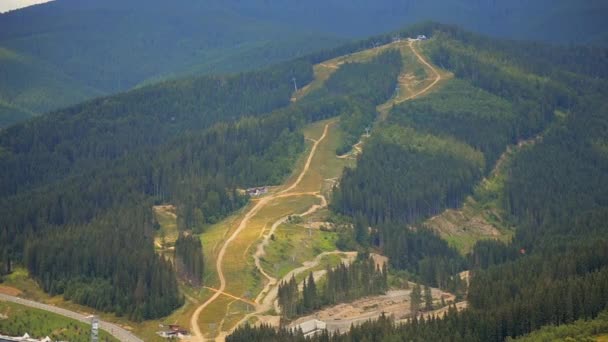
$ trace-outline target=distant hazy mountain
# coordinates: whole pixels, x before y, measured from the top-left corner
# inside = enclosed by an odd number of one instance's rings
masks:
[[[146,81],[197,73],[220,73],[247,70],[334,45],[341,40],[310,30],[295,29],[250,17],[220,7],[212,8],[196,1],[101,1],[61,0],[0,15],[0,105],[5,104],[17,108],[23,113],[39,113],[76,103],[95,96],[126,90]],[[17,120],[25,115],[7,115],[0,107],[0,127]]]
[[[429,20],[458,24],[472,30],[496,36],[547,41],[555,43],[608,44],[606,17],[608,13],[608,2],[600,0],[512,0],[508,1],[486,0],[307,0],[179,0],[175,1],[143,0],[120,1],[116,0],[58,0],[0,15],[0,78],[0,127],[25,117],[61,107],[101,94],[112,93],[156,80],[196,73],[227,72],[254,68],[332,45],[347,39],[393,30],[414,22]],[[19,63],[19,69],[9,68],[9,63]]]
[[[608,11],[608,2],[601,0],[511,0],[507,1],[489,0],[381,0],[374,1],[360,0],[312,0],[304,1],[292,0],[278,1],[256,0],[243,1],[237,0],[221,1],[246,14],[279,22],[288,23],[295,26],[314,27],[323,31],[345,36],[356,37],[393,30],[399,26],[425,20],[430,20],[460,25],[469,29],[491,35],[520,39],[539,40],[557,43],[587,43],[604,40],[608,26],[604,20]]]

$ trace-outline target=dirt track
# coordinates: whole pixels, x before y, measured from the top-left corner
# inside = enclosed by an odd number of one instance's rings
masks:
[[[431,64],[426,61],[414,47],[414,40],[410,40],[408,45],[419,60],[423,64],[429,68],[435,75],[434,81],[426,87],[420,91],[405,98],[395,101],[395,104],[397,104],[416,98],[425,94],[436,86],[438,82],[442,81],[442,76]]]
[[[279,192],[262,198],[248,211],[240,222],[237,228],[221,247],[216,262],[216,267],[220,283],[219,287],[212,297],[198,307],[191,318],[191,324],[194,341],[204,341],[198,322],[200,315],[206,307],[223,294],[226,288],[226,282],[222,265],[227,248],[247,226],[248,222],[263,208],[274,199],[297,196],[312,195],[319,197],[322,201],[321,205],[315,205],[300,216],[307,215],[327,205],[326,199],[318,192],[292,192],[300,183],[308,171],[312,160],[320,143],[325,139],[329,126],[335,122],[331,122],[325,125],[322,136],[318,140],[311,139],[314,143],[303,168],[297,178],[290,186]],[[254,257],[256,267],[268,281],[265,287],[255,300],[256,306],[255,312],[246,316],[236,326],[243,322],[253,315],[260,314],[272,308],[276,297],[276,285],[278,281],[263,270],[259,259],[265,254],[264,248],[268,243],[268,239],[280,224],[286,221],[286,216],[273,223],[270,231],[258,246]],[[410,41],[409,46],[420,61],[430,69],[436,76],[433,82],[420,91],[406,98],[395,100],[394,103],[400,103],[424,95],[433,88],[442,80],[441,74],[418,53],[414,47],[414,41]],[[320,254],[314,260],[290,272],[285,279],[289,279],[293,274],[298,274],[316,266],[325,255],[343,253],[337,251]],[[222,340],[228,332],[221,332],[215,340]],[[353,148],[360,153],[362,143],[360,142]],[[326,67],[338,69],[339,65],[326,65]]]
[[[376,319],[383,314],[390,316],[397,320],[403,320],[411,317],[411,311],[410,300],[411,288],[415,285],[411,282],[410,289],[404,290],[392,290],[383,295],[373,296],[362,298],[349,303],[343,303],[328,307],[318,311],[313,314],[299,318],[289,326],[294,327],[298,324],[313,319],[321,320],[327,324],[327,328],[330,333],[348,331],[352,325],[357,325],[367,321]],[[455,298],[452,294],[433,288],[432,293],[435,304],[440,302],[442,297],[447,301],[453,301]],[[443,308],[436,310],[420,314],[422,315],[447,313],[447,308]]]
[[[320,143],[326,138],[329,126],[334,123],[332,122],[325,125],[323,133],[321,137],[315,141],[304,166],[298,177],[290,186],[276,194],[265,197],[259,200],[254,207],[249,210],[241,221],[238,227],[228,239],[224,243],[218,254],[216,262],[216,268],[220,282],[220,286],[214,294],[214,295],[196,309],[191,319],[191,324],[193,335],[193,340],[198,341],[205,341],[198,324],[198,320],[202,311],[210,304],[216,300],[226,290],[226,280],[223,271],[222,263],[227,249],[231,242],[235,240],[238,236],[246,227],[251,218],[255,215],[271,201],[277,198],[293,196],[299,195],[299,193],[289,194],[289,192],[297,187],[304,177],[310,166],[312,160]]]

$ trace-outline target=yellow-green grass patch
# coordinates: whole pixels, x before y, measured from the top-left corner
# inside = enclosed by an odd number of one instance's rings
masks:
[[[266,248],[266,255],[262,259],[262,264],[265,270],[274,277],[279,279],[283,277],[292,270],[301,266],[303,262],[311,260],[321,253],[336,250],[335,243],[337,239],[337,234],[332,232],[326,232],[314,229],[309,229],[299,225],[291,224],[283,224],[275,231],[274,238]]]
[[[319,200],[315,197],[311,196],[299,196],[295,197],[280,198],[272,201],[265,207],[260,210],[249,222],[247,226],[230,245],[227,250],[224,258],[223,269],[227,282],[226,291],[235,295],[247,297],[249,299],[254,299],[264,286],[264,281],[262,276],[255,266],[253,257],[252,257],[264,229],[268,229],[278,220],[288,215],[302,213],[306,211],[314,204],[318,204]]]
[[[201,331],[205,337],[210,338],[215,337],[219,333],[220,325],[224,317],[226,317],[227,312],[229,304],[235,299],[225,296],[219,296],[218,298],[207,306],[204,311],[199,317],[198,323]]]

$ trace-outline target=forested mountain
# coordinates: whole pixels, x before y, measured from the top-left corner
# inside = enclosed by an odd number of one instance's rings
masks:
[[[337,44],[340,40],[328,34],[321,34],[314,30],[300,30],[242,15],[223,6],[206,1],[181,0],[176,2],[154,1],[101,1],[59,0],[0,15],[0,100],[29,114],[10,112],[0,118],[1,128],[30,116],[67,106],[94,97],[126,90],[154,80],[182,77],[194,74],[219,74],[254,69]]]
[[[390,50],[366,63],[356,64],[335,73],[326,86],[320,88],[307,98],[289,106],[293,76],[305,83],[312,79],[312,62],[320,57],[315,55],[262,70],[227,76],[209,76],[162,83],[115,96],[98,99],[19,124],[0,132],[2,172],[0,262],[10,266],[10,261],[24,263],[44,290],[101,310],[115,312],[136,320],[164,316],[181,303],[172,266],[153,253],[154,222],[151,209],[153,204],[170,202],[177,207],[178,229],[201,232],[206,225],[217,222],[245,204],[247,199],[237,188],[281,183],[305,145],[301,130],[302,124],[346,113],[353,104],[371,108],[390,97],[401,66],[400,55]],[[194,283],[200,282],[202,272],[200,254],[193,241],[180,239],[176,245],[177,269]],[[372,91],[359,98],[363,83]],[[93,261],[95,252],[102,249],[104,258]],[[125,242],[132,243],[132,248],[125,248]],[[132,276],[124,280],[122,273]],[[371,78],[366,71],[375,71]],[[127,265],[118,259],[131,261]]]
[[[92,101],[21,124],[0,132],[2,143],[2,216],[0,245],[3,265],[10,265],[9,260],[25,264],[44,290],[101,310],[124,314],[133,320],[147,319],[166,315],[181,304],[172,266],[154,253],[152,241],[154,230],[151,207],[154,202],[170,201],[176,204],[185,229],[192,229],[216,221],[244,204],[247,200],[234,189],[238,186],[278,182],[287,174],[303,144],[302,136],[297,130],[298,119],[283,113],[267,114],[272,110],[287,104],[291,95],[291,78],[310,79],[312,71],[309,63],[297,61],[266,70],[224,77],[206,77],[172,82],[144,88],[124,94]]]
[[[93,97],[129,89],[143,83],[193,74],[231,72],[249,70],[339,44],[345,40],[391,31],[409,24],[426,20],[432,20],[462,25],[468,29],[496,36],[571,44],[607,44],[605,17],[608,11],[605,1],[545,0],[538,1],[418,0],[347,1],[343,0],[321,1],[231,1],[208,0],[151,1],[135,0],[127,1],[58,0],[0,15],[0,48],[3,52],[0,61],[0,78],[7,89],[0,87],[0,128],[34,115],[60,108]]]
[[[606,146],[608,139],[608,108],[603,100],[608,92],[605,51],[585,48],[576,49],[496,40],[468,33],[454,27],[434,26],[433,38],[423,49],[435,64],[454,72],[456,78],[434,93],[394,108],[386,122],[379,125],[366,145],[355,169],[346,171],[332,203],[334,210],[354,217],[353,237],[362,245],[379,249],[388,255],[394,268],[408,270],[422,282],[448,288],[461,285],[454,283],[454,275],[465,268],[471,271],[470,285],[466,295],[470,307],[460,313],[453,309],[443,318],[416,319],[398,326],[388,318],[354,327],[348,334],[331,336],[325,334],[307,339],[313,341],[409,340],[430,341],[500,341],[525,335],[544,326],[569,324],[581,319],[590,320],[598,317],[608,304],[608,239],[606,224],[608,190]],[[500,190],[499,204],[517,232],[509,244],[493,241],[479,241],[465,259],[419,222],[446,207],[458,206],[458,199],[471,194],[476,183],[491,170],[502,150],[524,139],[530,141],[508,164],[504,189]],[[306,340],[298,332],[242,327],[228,341],[255,341]],[[560,329],[548,328],[532,337],[577,335],[577,327],[587,327],[581,321]],[[457,160],[476,160],[476,174],[467,173]]]
[[[5,152],[0,155],[2,172],[0,186],[2,195],[13,194],[43,182],[52,181],[93,168],[98,168],[105,162],[126,157],[133,153],[168,142],[171,138],[208,127],[219,121],[229,121],[245,116],[256,116],[287,104],[293,89],[291,78],[296,77],[305,83],[312,78],[311,65],[304,61],[297,61],[265,70],[226,76],[208,76],[167,82],[138,89],[111,97],[100,98],[61,110],[0,132],[0,145]]]
[[[319,336],[319,340],[351,341],[392,339],[474,341],[499,341],[524,335],[548,324],[564,324],[596,317],[608,304],[608,240],[605,224],[608,213],[608,108],[603,100],[608,92],[607,49],[587,47],[564,47],[491,39],[451,26],[428,23],[400,31],[405,37],[423,33],[433,38],[419,46],[434,64],[453,72],[456,77],[426,96],[393,107],[386,121],[378,123],[354,169],[347,169],[333,194],[331,209],[353,223],[352,238],[362,250],[373,249],[389,256],[392,269],[407,271],[414,280],[467,296],[471,309],[458,314],[454,309],[443,319],[418,320],[397,327],[388,319],[363,325],[342,336]],[[313,79],[313,64],[392,40],[393,32],[322,51],[264,69],[221,76],[201,76],[162,82],[68,107],[0,131],[0,275],[11,271],[12,264],[23,264],[44,290],[101,310],[138,320],[162,317],[181,305],[174,266],[153,251],[154,222],[151,207],[162,202],[176,205],[178,230],[200,232],[245,205],[248,199],[238,188],[278,184],[288,175],[304,147],[303,124],[337,116],[345,134],[337,152],[342,154],[377,117],[375,108],[392,97],[403,63],[398,51],[390,49],[364,63],[344,64],[319,88],[292,104],[292,77],[304,85]],[[512,243],[478,242],[470,255],[463,256],[420,223],[426,218],[459,205],[491,171],[506,147],[525,139],[534,141],[511,160],[499,204],[517,230]],[[292,283],[283,284],[284,304],[291,316],[312,311],[322,305],[386,290],[387,276],[366,260],[352,266],[335,269],[322,291],[312,279],[307,281],[301,297]],[[114,15],[138,23],[127,14],[138,8],[136,3],[83,1],[73,8],[67,0],[30,9],[34,12],[52,10],[61,18],[63,5],[89,14],[103,9],[109,25]],[[202,278],[202,249],[197,239],[182,237],[177,244],[178,271],[196,283]],[[245,327],[236,331],[230,341],[303,339],[297,333]],[[256,3],[231,4],[232,8],[209,2],[192,7],[206,13],[255,14]],[[49,22],[25,30],[0,30],[0,43],[12,34],[37,38]],[[26,38],[13,40],[6,53],[7,58],[28,58],[17,48]],[[171,23],[179,9],[152,1],[151,8],[171,13],[162,19]],[[468,291],[456,273],[466,269],[472,274]],[[478,8],[502,8],[494,2],[474,2]],[[113,75],[90,88],[111,85]],[[345,287],[336,277],[356,279]],[[303,5],[286,2],[282,5],[296,10]],[[256,15],[279,21],[272,12]],[[178,34],[192,33],[187,23]],[[373,14],[373,3],[360,7]],[[565,0],[555,8],[572,8]],[[0,110],[15,106],[3,101]],[[27,12],[16,11],[12,20]],[[72,61],[68,65],[88,68]]]

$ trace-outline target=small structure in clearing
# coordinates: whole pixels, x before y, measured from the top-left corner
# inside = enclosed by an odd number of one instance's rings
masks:
[[[326,324],[325,322],[314,319],[313,319],[301,323],[293,327],[293,330],[296,331],[301,330],[305,337],[309,337],[321,332],[326,329]]]
[[[190,337],[190,336],[189,332],[185,329],[178,325],[175,325],[171,324],[173,325],[168,325],[168,330],[158,331],[157,334],[162,337],[165,338],[170,338],[175,339],[173,338],[185,339]]]
[[[254,197],[262,195],[267,193],[268,191],[268,187],[264,186],[262,187],[257,187],[246,189],[247,196],[248,195]]]

